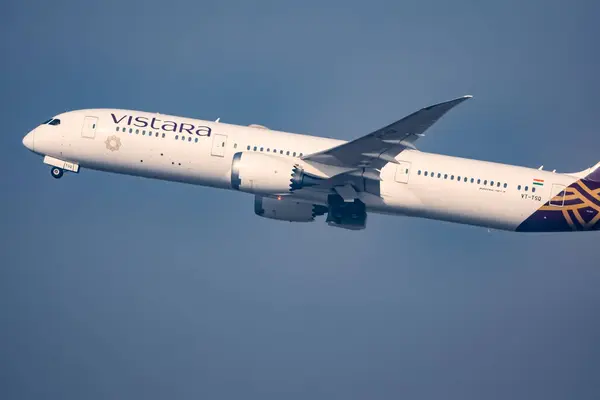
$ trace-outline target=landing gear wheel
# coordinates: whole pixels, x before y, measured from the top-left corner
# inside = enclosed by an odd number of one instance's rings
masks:
[[[58,179],[62,177],[64,172],[63,169],[56,167],[52,167],[51,170],[51,175],[56,179]]]

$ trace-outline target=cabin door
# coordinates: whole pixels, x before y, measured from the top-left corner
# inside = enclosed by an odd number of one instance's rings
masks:
[[[561,207],[563,207],[564,203],[565,192],[566,186],[564,185],[557,184],[553,184],[552,186],[549,203],[550,206]]]
[[[399,161],[399,164],[397,164],[395,174],[395,181],[399,183],[404,183],[404,184],[408,183],[410,174],[411,164],[410,162]]]
[[[213,137],[211,153],[212,156],[223,157],[224,157],[225,153],[227,140],[227,135],[215,134]]]
[[[99,118],[90,116],[86,116],[84,119],[83,128],[82,126],[81,136],[85,138],[95,138],[95,136],[97,125],[98,119]]]

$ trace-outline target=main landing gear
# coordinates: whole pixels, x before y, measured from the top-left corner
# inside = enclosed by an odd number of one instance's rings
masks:
[[[64,172],[64,170],[60,168],[56,167],[52,167],[51,170],[51,174],[53,178],[58,179],[62,177]]]

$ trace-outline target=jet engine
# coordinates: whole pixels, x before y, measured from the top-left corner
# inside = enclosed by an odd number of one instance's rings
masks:
[[[233,189],[258,194],[285,194],[306,187],[316,185],[321,179],[307,174],[296,164],[294,159],[261,153],[249,152],[237,152],[233,158],[231,172],[231,185]]]
[[[309,222],[314,221],[315,216],[322,215],[327,212],[327,207],[319,205],[315,205],[308,203],[304,203],[286,199],[279,200],[274,198],[264,197],[256,195],[254,204],[255,214],[265,218],[295,222]]]

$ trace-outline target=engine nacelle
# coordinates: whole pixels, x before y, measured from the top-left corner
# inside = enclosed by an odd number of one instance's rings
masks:
[[[285,194],[304,187],[316,185],[320,180],[320,178],[309,176],[295,163],[295,160],[262,153],[248,152],[237,152],[233,157],[231,173],[231,185],[233,189],[256,194]]]
[[[279,200],[267,197],[255,196],[255,202],[254,204],[255,214],[265,218],[295,222],[309,222],[314,221],[315,216],[322,215],[327,211],[327,207],[308,203],[304,203],[286,199]]]

